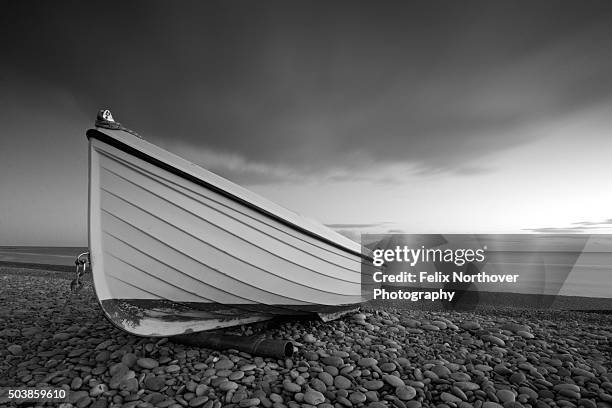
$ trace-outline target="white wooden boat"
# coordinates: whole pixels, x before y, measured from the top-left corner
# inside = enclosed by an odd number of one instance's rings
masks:
[[[322,225],[314,223],[235,184],[152,144],[113,121],[109,111],[101,111],[95,128],[86,132],[89,142],[89,239],[90,257],[96,294],[107,317],[117,326],[133,334],[147,336],[167,336],[207,330],[269,319],[281,315],[319,315],[326,320],[364,301],[360,284],[362,263],[371,264],[371,256],[360,245]]]

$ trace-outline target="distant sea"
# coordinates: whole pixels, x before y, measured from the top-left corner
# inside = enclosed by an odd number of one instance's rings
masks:
[[[88,251],[88,247],[52,247],[30,246],[0,246],[0,266],[24,266],[41,268],[49,266],[49,269],[62,270],[72,270],[75,266],[74,262],[77,256],[82,253]]]

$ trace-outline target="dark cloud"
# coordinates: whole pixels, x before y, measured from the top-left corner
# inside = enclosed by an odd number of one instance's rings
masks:
[[[327,226],[334,229],[360,229],[378,227],[387,223],[357,223],[353,224],[347,223],[343,223],[345,224],[326,224],[326,227]]]
[[[423,173],[451,170],[468,176],[488,171],[477,163],[482,155],[530,142],[518,128],[609,100],[612,93],[612,57],[608,41],[612,34],[612,6],[606,1],[480,2],[254,2],[111,2],[11,2],[5,4],[1,18],[3,50],[0,72],[14,72],[28,83],[47,82],[71,95],[80,107],[93,115],[102,105],[114,108],[117,118],[158,143],[170,138],[191,146],[236,153],[251,162],[288,166],[303,173],[317,173],[338,166],[354,170],[377,162],[410,163]],[[275,175],[254,174],[255,181],[276,180]]]
[[[541,227],[543,228],[523,229],[523,231],[526,231],[538,233],[574,233],[574,234],[583,232],[582,228],[569,227],[569,228],[546,227]]]
[[[602,221],[589,221],[577,222],[573,223],[574,225],[589,226],[605,226],[612,225],[612,218]]]
[[[608,229],[612,228],[612,219],[608,219],[601,221],[590,221],[574,222],[571,227],[545,227],[529,229],[523,229],[527,231],[539,233],[582,233],[587,232],[590,230],[595,230]]]

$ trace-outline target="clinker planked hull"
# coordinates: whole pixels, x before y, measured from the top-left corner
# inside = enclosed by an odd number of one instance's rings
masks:
[[[108,318],[117,326],[133,334],[145,336],[167,336],[213,329],[264,320],[283,315],[333,314],[351,308],[363,301],[360,283],[361,262],[368,262],[359,245],[322,226],[315,224],[240,187],[124,131],[97,128],[89,131],[89,242],[96,295]]]

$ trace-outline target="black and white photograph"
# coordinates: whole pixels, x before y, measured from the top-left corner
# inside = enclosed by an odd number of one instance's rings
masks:
[[[601,0],[499,0],[367,1],[277,0],[143,1],[0,0],[0,407],[119,408],[352,408],[612,408],[612,3]]]

